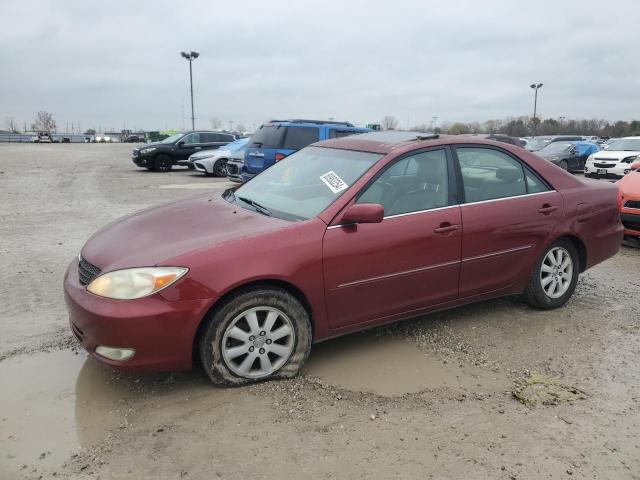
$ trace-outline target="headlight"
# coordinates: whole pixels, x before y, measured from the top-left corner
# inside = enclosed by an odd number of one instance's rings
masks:
[[[586,162],[591,163],[593,162],[594,158],[594,154],[590,154],[587,159]]]
[[[158,148],[154,147],[150,147],[148,148],[144,148],[140,150],[141,155],[142,154],[146,154],[156,150]]]
[[[630,164],[634,162],[638,158],[637,154],[636,156],[630,156],[622,159],[621,162],[622,163]]]
[[[87,287],[87,291],[99,296],[120,300],[125,300],[136,299],[151,295],[169,286],[174,283],[187,273],[189,269],[182,267],[142,267],[114,271],[103,274],[92,281]]]

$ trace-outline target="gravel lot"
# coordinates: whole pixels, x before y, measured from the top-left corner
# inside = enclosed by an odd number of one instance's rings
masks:
[[[221,191],[229,185],[224,179],[207,178],[181,169],[163,175],[136,168],[129,159],[130,145],[0,144],[0,267],[5,279],[0,285],[0,478],[206,479],[283,478],[505,478],[640,478],[640,250],[623,246],[617,256],[582,275],[575,295],[566,307],[550,312],[537,312],[510,298],[476,304],[315,345],[304,375],[296,379],[233,389],[218,389],[210,385],[201,371],[138,377],[119,374],[88,359],[68,333],[61,278],[68,263],[95,229],[119,216],[156,204],[190,195],[204,188]],[[563,394],[548,405],[525,406],[511,392],[535,371],[546,381],[529,389],[557,388]]]

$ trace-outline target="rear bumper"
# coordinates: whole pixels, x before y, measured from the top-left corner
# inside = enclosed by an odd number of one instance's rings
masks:
[[[71,330],[77,339],[92,356],[101,362],[121,369],[135,371],[170,371],[191,369],[192,364],[192,349],[195,332],[207,309],[207,300],[168,301],[158,294],[136,300],[122,301],[107,299],[88,293],[78,280],[78,262],[76,258],[70,265],[65,275],[64,284],[65,301],[68,309]],[[122,361],[110,360],[96,353],[96,349],[99,345],[116,348],[135,348],[135,354],[132,358]]]

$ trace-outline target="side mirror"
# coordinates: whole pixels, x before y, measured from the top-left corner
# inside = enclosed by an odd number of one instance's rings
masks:
[[[185,144],[185,142],[183,141],[179,141],[177,144],[178,147],[183,147]]]
[[[639,171],[640,169],[640,162],[634,162],[630,167],[631,170]]]
[[[341,224],[375,223],[379,223],[382,222],[384,215],[384,208],[381,204],[365,203],[360,204],[354,204],[348,208],[342,218]]]

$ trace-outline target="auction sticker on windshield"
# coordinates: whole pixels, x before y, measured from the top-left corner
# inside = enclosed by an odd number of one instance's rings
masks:
[[[334,171],[330,171],[320,176],[320,178],[328,187],[333,193],[337,193],[349,187]]]

